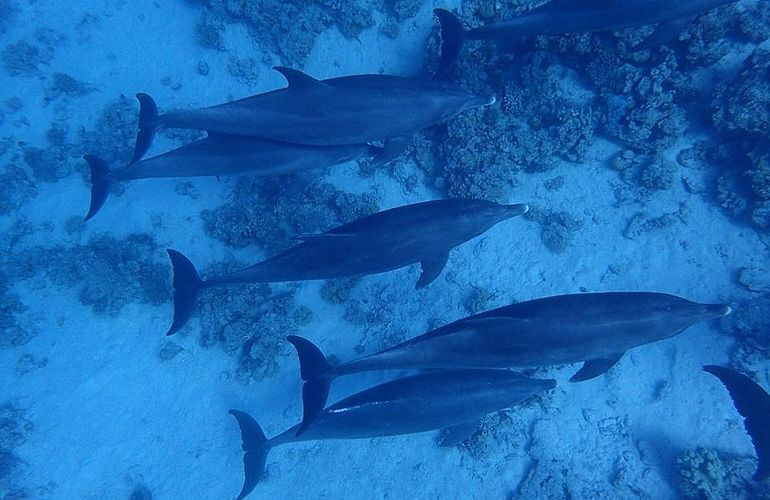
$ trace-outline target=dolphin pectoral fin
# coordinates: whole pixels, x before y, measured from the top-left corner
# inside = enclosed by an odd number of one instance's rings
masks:
[[[375,163],[380,164],[385,164],[395,159],[405,151],[411,143],[413,137],[394,137],[386,140],[383,147],[374,158]]]
[[[760,386],[747,376],[728,368],[711,365],[706,365],[703,369],[715,376],[721,381],[728,391],[739,414],[744,417],[744,426],[751,439],[758,457],[758,466],[753,478],[756,482],[770,477],[770,395]]]
[[[606,372],[616,364],[620,360],[624,353],[622,352],[602,358],[599,358],[585,361],[583,367],[575,374],[570,379],[571,382],[580,382],[592,379]]]
[[[329,85],[301,71],[292,68],[277,66],[272,69],[282,74],[287,81],[289,90],[306,90],[312,88],[330,88]]]
[[[694,17],[686,17],[688,18],[674,20],[660,23],[650,35],[638,45],[633,48],[633,50],[642,50],[651,49],[668,43],[675,39],[678,35],[681,32],[693,21]]]
[[[473,436],[479,427],[480,421],[471,421],[469,422],[465,422],[442,429],[437,441],[438,447],[454,447],[459,445]]]
[[[425,287],[435,280],[440,274],[444,268],[447,262],[449,254],[448,252],[439,255],[426,258],[421,261],[422,272],[416,286],[417,290]]]

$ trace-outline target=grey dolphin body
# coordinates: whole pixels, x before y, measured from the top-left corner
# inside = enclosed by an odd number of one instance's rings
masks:
[[[477,421],[484,415],[513,406],[535,394],[555,387],[555,380],[531,379],[514,372],[503,370],[449,370],[426,373],[394,380],[357,393],[326,408],[306,431],[298,435],[299,424],[268,440],[257,423],[245,413],[234,410],[229,411],[238,421],[241,431],[244,459],[245,479],[238,500],[248,495],[262,478],[267,455],[270,449],[276,446],[297,441],[365,438],[402,435],[429,431]]]
[[[412,204],[383,211],[340,226],[324,233],[303,237],[305,241],[257,264],[229,274],[201,280],[192,263],[180,253],[173,250],[168,250],[174,270],[174,320],[167,334],[173,334],[186,323],[191,314],[197,294],[201,288],[237,283],[276,282],[327,279],[381,273],[419,262],[422,266],[422,273],[417,284],[418,289],[426,286],[440,274],[446,263],[451,249],[481,234],[499,222],[527,212],[527,205],[503,205],[483,200],[463,199],[449,199]]]
[[[256,138],[213,134],[205,138],[165,153],[139,161],[119,170],[110,171],[108,165],[100,158],[90,155],[84,157],[90,166],[92,186],[90,207],[85,220],[92,218],[102,206],[108,196],[110,183],[152,178],[210,176],[223,176],[247,173],[263,176],[279,175],[330,166],[365,156],[376,156],[381,148],[364,144],[321,147],[283,143]]]
[[[646,42],[645,47],[663,43],[671,39],[699,14],[711,9],[737,0],[554,0],[510,20],[478,27],[465,31],[455,15],[443,9],[434,10],[441,24],[442,46],[438,74],[445,74],[457,56],[464,40],[505,40],[534,35],[561,35],[569,33],[595,32],[636,27],[657,24],[656,30]]]
[[[338,145],[367,143],[376,140],[390,140],[392,148],[405,147],[411,137],[421,129],[450,118],[466,110],[494,103],[494,97],[477,95],[455,86],[433,80],[386,75],[356,75],[319,80],[293,69],[276,67],[288,80],[288,87],[223,104],[196,110],[173,112],[158,116],[155,104],[147,94],[138,94],[141,105],[139,131],[134,157],[136,161],[148,150],[156,127],[166,127],[205,130],[225,134],[249,136],[291,143],[313,145]]]
[[[379,352],[334,366],[329,363],[321,351],[308,340],[293,336],[288,338],[298,351],[302,377],[306,382],[303,388],[304,420],[309,425],[325,403],[331,380],[340,375],[364,371],[410,368],[428,369],[469,367],[484,368],[522,368],[564,364],[585,361],[583,367],[572,377],[572,381],[588,380],[607,371],[631,348],[674,336],[697,322],[722,316],[731,312],[728,306],[695,303],[672,295],[649,292],[606,292],[554,296],[514,304],[464,318]]]

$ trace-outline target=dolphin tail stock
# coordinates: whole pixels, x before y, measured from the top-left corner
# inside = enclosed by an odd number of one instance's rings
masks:
[[[89,220],[94,217],[104,204],[109,193],[109,189],[111,181],[111,177],[108,165],[103,159],[93,155],[86,154],[82,157],[88,164],[90,169],[91,183],[91,194],[89,210],[84,218],[84,222]]]
[[[299,357],[301,377],[304,381],[302,391],[303,413],[302,421],[297,431],[297,436],[305,432],[318,416],[326,405],[332,379],[335,377],[334,369],[320,349],[310,341],[302,337],[292,335],[286,338],[295,348]]]
[[[738,412],[744,419],[744,426],[751,439],[758,457],[758,466],[753,478],[756,482],[770,477],[770,395],[761,386],[745,375],[731,369],[714,365],[706,365],[702,369],[718,378],[728,391],[735,407]]]
[[[464,31],[459,18],[448,10],[438,8],[433,11],[439,21],[441,32],[441,46],[438,66],[433,78],[440,78],[445,77],[458,56],[464,41]]]
[[[172,249],[166,249],[171,261],[173,269],[173,280],[174,294],[173,298],[174,312],[172,324],[165,335],[171,335],[175,333],[185,325],[189,319],[192,313],[198,293],[204,282],[201,279],[196,269],[190,260],[179,252]]]
[[[138,162],[144,156],[151,146],[158,124],[158,111],[156,103],[150,95],[143,93],[137,93],[136,97],[140,104],[138,130],[137,135],[134,153],[130,164]]]
[[[251,492],[264,476],[266,459],[271,447],[260,426],[253,418],[244,412],[230,409],[229,412],[237,421],[241,432],[242,448],[244,452],[243,460],[244,466],[244,482],[241,491],[235,500],[241,500],[250,494]]]

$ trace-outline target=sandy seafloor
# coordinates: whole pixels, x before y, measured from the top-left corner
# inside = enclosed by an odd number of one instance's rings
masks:
[[[248,410],[271,436],[296,422],[300,414],[298,368],[293,354],[280,358],[278,374],[246,386],[234,380],[235,361],[218,349],[202,349],[195,338],[196,321],[175,339],[185,350],[169,362],[158,359],[172,306],[128,305],[117,317],[99,316],[79,302],[75,292],[38,278],[13,284],[39,333],[23,347],[0,349],[0,399],[11,401],[35,427],[15,453],[24,461],[15,482],[34,498],[71,499],[127,498],[137,484],[145,485],[155,499],[233,498],[243,482],[239,434],[228,408]],[[703,446],[739,456],[754,456],[751,444],[723,387],[699,369],[706,363],[726,363],[731,339],[719,333],[715,323],[703,323],[674,338],[630,351],[609,374],[579,385],[567,382],[579,365],[537,372],[560,380],[558,387],[541,403],[507,413],[481,455],[434,445],[435,434],[365,440],[293,444],[273,450],[268,459],[268,476],[250,498],[449,498],[564,497],[566,484],[572,498],[677,498],[674,458],[682,450]],[[424,332],[432,320],[450,321],[465,315],[461,303],[471,286],[493,289],[497,295],[489,307],[547,295],[591,290],[656,290],[708,303],[732,300],[751,294],[735,283],[735,269],[767,261],[767,249],[753,230],[733,224],[716,206],[680,187],[660,192],[645,209],[662,214],[686,205],[688,220],[632,241],[622,235],[634,207],[616,208],[611,186],[618,174],[604,166],[611,147],[598,139],[585,166],[566,164],[544,174],[531,174],[507,195],[510,202],[536,203],[581,214],[586,222],[567,253],[554,255],[542,244],[537,224],[520,218],[506,222],[452,252],[446,271],[430,288],[415,292],[416,266],[361,280],[354,293],[363,298],[386,285],[384,299],[409,305],[394,309],[391,323],[414,335]],[[198,11],[183,1],[79,1],[40,0],[29,3],[3,36],[7,44],[43,26],[69,35],[44,73],[60,71],[95,86],[98,91],[68,101],[72,129],[92,127],[103,107],[121,94],[149,91],[164,108],[193,108],[282,86],[282,77],[263,66],[256,84],[237,83],[225,69],[229,53],[202,49],[192,42]],[[79,237],[82,243],[95,233],[152,233],[161,246],[180,248],[202,266],[232,254],[247,262],[262,258],[261,250],[232,250],[204,235],[198,212],[218,206],[234,180],[192,179],[201,196],[195,200],[174,193],[175,180],[133,182],[122,196],[112,197]],[[413,73],[421,67],[424,39],[434,22],[429,1],[416,18],[405,21],[398,41],[370,29],[354,42],[331,30],[319,37],[304,70],[318,77],[370,72]],[[17,215],[53,229],[27,235],[24,245],[75,243],[63,228],[64,220],[87,210],[88,187],[81,175],[72,175],[56,183],[40,185],[38,195],[15,215],[0,219],[1,231],[8,231]],[[23,109],[0,124],[0,135],[43,147],[54,107],[42,105],[48,79],[2,76],[0,98],[21,97]],[[318,283],[302,283],[297,300],[313,309],[315,320],[300,332],[343,359],[350,359],[365,332],[343,320],[341,308],[321,301]],[[334,168],[327,176],[338,187],[356,192],[375,191],[382,209],[439,196],[425,188],[407,195],[385,170],[368,179],[360,178],[355,163]],[[238,55],[262,60],[262,50],[239,24],[227,28],[226,45]],[[334,384],[332,399],[380,378],[371,374],[343,379]],[[48,359],[47,365],[21,376],[13,370],[22,354]],[[563,174],[566,186],[557,192],[544,189],[543,180]],[[100,20],[79,33],[73,29],[86,11]],[[211,71],[205,78],[195,70],[199,59],[208,62]],[[160,83],[166,75],[183,84],[178,91]],[[161,135],[153,151],[172,145]],[[757,381],[770,386],[767,366]]]

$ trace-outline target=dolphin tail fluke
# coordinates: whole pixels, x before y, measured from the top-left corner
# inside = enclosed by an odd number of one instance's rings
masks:
[[[462,25],[459,19],[452,13],[447,10],[438,8],[433,11],[439,21],[441,32],[441,46],[438,67],[433,77],[440,78],[446,75],[451,68],[458,56],[463,43],[464,33]]]
[[[250,416],[243,412],[235,410],[228,411],[237,421],[241,431],[242,447],[244,454],[243,460],[244,464],[244,482],[241,490],[236,500],[241,500],[250,494],[251,492],[264,476],[265,465],[267,456],[270,450],[270,443],[266,438],[259,424]]]
[[[706,365],[703,370],[715,376],[721,381],[728,391],[739,414],[744,417],[744,426],[752,441],[758,457],[758,468],[752,479],[759,481],[770,477],[770,395],[760,386],[749,377],[728,368],[712,365]]]
[[[168,249],[167,251],[173,267],[174,307],[174,314],[173,321],[166,335],[171,335],[175,333],[185,325],[189,319],[192,313],[198,293],[203,283],[197,271],[191,261],[181,253],[172,249]]]
[[[296,348],[300,364],[301,377],[304,381],[302,392],[303,412],[302,421],[297,431],[297,436],[303,433],[314,422],[325,406],[328,397],[331,381],[334,376],[333,368],[319,348],[308,340],[298,336],[288,336],[288,341]]]
[[[105,202],[109,192],[109,188],[111,180],[108,165],[103,159],[93,155],[84,155],[84,159],[88,164],[90,168],[91,180],[91,198],[88,212],[84,218],[84,221],[87,221],[96,215]]]
[[[131,162],[132,164],[139,161],[146,153],[149,149],[152,143],[158,123],[158,111],[157,106],[152,97],[144,93],[137,93],[136,97],[140,104],[138,131],[137,136],[134,153]]]

